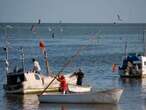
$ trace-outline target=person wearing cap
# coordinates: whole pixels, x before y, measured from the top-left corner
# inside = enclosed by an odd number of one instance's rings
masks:
[[[40,75],[41,68],[39,62],[35,59],[34,58],[32,59],[33,63],[33,70],[32,71],[36,73],[39,73]]]
[[[65,75],[60,75],[60,77],[59,75],[57,79],[60,83],[59,91],[63,93],[64,94],[66,94],[68,91],[68,85],[64,76]]]

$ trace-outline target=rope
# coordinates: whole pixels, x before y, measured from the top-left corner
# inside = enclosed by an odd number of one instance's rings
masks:
[[[42,95],[46,90],[52,83],[57,77],[61,72],[63,72],[66,67],[73,62],[74,59],[79,56],[81,50],[82,50],[88,46],[86,45],[82,45],[75,53],[72,57],[71,56],[63,66],[62,68],[57,74],[54,78],[46,87],[39,95]],[[94,39],[92,38],[91,38],[92,41]],[[90,39],[89,39],[89,40],[90,40]]]
[[[61,69],[53,79],[44,89],[39,95],[42,95],[46,90],[53,82],[61,72],[63,72],[65,68],[75,60],[75,58],[79,56],[81,50],[82,50],[86,47],[88,46],[86,45],[82,45],[75,53],[72,57],[70,57],[67,61],[62,67]],[[95,38],[94,37],[92,38],[91,36],[91,40],[94,41],[96,37],[96,36],[100,34],[99,31],[95,36]],[[37,35],[39,34],[35,31],[37,30],[35,30],[31,32],[35,32],[36,36]],[[31,31],[32,30],[33,30],[33,27],[32,25]],[[47,65],[45,66],[48,66],[48,63],[46,63]],[[34,27],[34,28],[37,28],[35,27]],[[37,25],[34,25],[35,26]],[[90,39],[89,38],[89,40],[90,40]]]

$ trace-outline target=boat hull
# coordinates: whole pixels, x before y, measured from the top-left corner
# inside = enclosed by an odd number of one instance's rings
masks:
[[[9,94],[37,94],[41,93],[44,89],[45,88],[33,88],[27,89],[19,88],[21,89],[11,90],[6,90],[6,93]],[[52,88],[50,88],[46,89],[46,92],[55,92],[59,91],[59,88],[58,87],[54,88],[56,87]]]
[[[143,77],[142,73],[135,74],[131,73],[133,74],[128,74],[123,70],[119,70],[119,74],[121,78],[143,78],[144,76]]]
[[[146,56],[137,56],[137,54],[132,54],[134,55],[130,54],[132,55],[129,54],[124,60],[123,58],[123,63],[121,67],[119,67],[119,74],[121,78],[145,78],[146,76],[146,62],[145,64],[146,60]]]
[[[43,91],[54,78],[55,77],[49,76],[45,76],[41,74],[38,74],[30,72],[28,73],[24,73],[25,79],[27,79],[21,82],[15,83],[17,84],[12,84],[10,83],[4,84],[4,88],[6,93],[19,94],[26,94],[39,93]],[[51,92],[58,91],[59,89],[59,83],[57,79],[55,79],[52,83],[46,90],[45,92]],[[71,77],[70,79],[70,75],[72,74],[69,74],[65,75],[66,79],[69,84],[76,84],[76,77]],[[17,76],[13,76],[13,77],[17,77],[19,78],[18,74]],[[11,79],[11,76],[10,77]],[[17,78],[16,79],[17,81]]]
[[[120,98],[123,91],[123,89],[112,89],[110,90],[103,91],[97,92],[82,93],[78,93],[64,94],[64,95],[59,93],[59,94],[52,93],[46,94],[44,94],[40,96],[38,96],[40,101],[40,102],[57,103],[103,103],[116,104],[118,103]]]
[[[127,75],[120,75],[121,78],[142,78],[142,76],[140,75],[131,75],[133,76]]]

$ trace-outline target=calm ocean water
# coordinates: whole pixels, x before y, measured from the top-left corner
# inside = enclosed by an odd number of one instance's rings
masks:
[[[85,110],[146,110],[146,79],[138,80],[135,79],[131,80],[127,79],[123,80],[119,78],[118,72],[112,73],[111,69],[111,65],[114,63],[120,65],[122,61],[122,57],[124,54],[124,50],[125,42],[127,42],[128,52],[133,52],[142,53],[144,45],[143,42],[144,30],[146,30],[146,24],[41,24],[37,25],[36,32],[38,33],[34,34],[31,30],[30,31],[32,24],[25,24],[27,23],[19,24],[14,23],[12,24],[6,24],[2,23],[4,24],[0,24],[0,41],[1,39],[0,48],[0,105],[0,110],[15,110],[19,109],[26,110]],[[94,89],[109,88],[124,88],[124,92],[118,105],[96,104],[40,104],[38,100],[36,95],[6,95],[3,89],[3,84],[5,80],[5,65],[4,61],[5,55],[3,48],[5,45],[5,33],[7,30],[8,39],[9,43],[8,44],[10,48],[9,58],[11,67],[12,68],[17,65],[17,67],[21,63],[19,60],[20,56],[20,52],[17,50],[21,47],[25,48],[24,49],[25,57],[25,69],[29,71],[32,67],[32,58],[37,58],[41,64],[42,71],[45,75],[45,67],[44,63],[43,56],[39,48],[39,42],[42,38],[45,42],[48,53],[49,61],[52,71],[57,72],[61,69],[63,65],[70,57],[76,53],[79,48],[84,47],[80,52],[79,56],[69,65],[65,68],[64,73],[78,71],[78,68],[81,68],[85,74],[84,83],[90,84]],[[54,38],[52,38],[52,33],[54,33]],[[8,26],[6,25],[10,25],[13,27]]]

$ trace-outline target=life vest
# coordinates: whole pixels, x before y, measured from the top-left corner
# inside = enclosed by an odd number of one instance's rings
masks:
[[[117,67],[116,64],[112,64],[112,72],[116,72]]]

